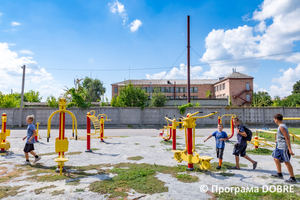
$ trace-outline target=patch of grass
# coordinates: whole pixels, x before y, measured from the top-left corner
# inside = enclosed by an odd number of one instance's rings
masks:
[[[127,125],[128,128],[132,128],[132,125]]]
[[[101,149],[95,148],[91,148],[92,151],[96,151]]]
[[[203,144],[195,144],[195,147],[204,146],[206,145]]]
[[[195,135],[195,137],[206,137],[203,135]]]
[[[291,132],[296,135],[300,135],[300,128],[288,128],[290,132]],[[277,130],[276,129],[276,131],[277,131]]]
[[[34,190],[35,194],[37,195],[41,193],[42,193],[42,191],[46,189],[54,188],[57,186],[53,185],[49,185],[51,186],[46,186],[41,188],[35,189]]]
[[[140,145],[140,143],[133,143],[136,145]]]
[[[16,169],[12,171],[7,173],[3,176],[0,177],[0,183],[2,183],[2,184],[8,181],[9,181],[14,178],[20,177],[26,170],[21,168],[14,168]]]
[[[215,168],[220,164],[216,162],[212,163],[211,164],[211,168],[208,170],[212,172],[225,171],[228,169],[230,169],[236,165],[235,163],[223,162],[222,163],[222,168],[219,170]],[[239,167],[247,167],[247,165],[245,164],[240,164],[242,163],[238,164],[241,166]]]
[[[193,176],[186,174],[177,174],[176,176],[175,174],[175,179],[176,177],[179,181],[187,183],[196,182],[200,181],[198,177],[197,176]]]
[[[56,190],[50,193],[52,196],[60,195],[61,194],[65,194],[65,189],[61,189],[63,190]]]
[[[300,159],[300,156],[292,156],[292,158]]]
[[[84,192],[85,188],[79,188],[81,189],[77,189],[73,192]]]
[[[76,152],[66,152],[65,155],[77,155],[83,153],[79,151]]]
[[[80,184],[80,179],[71,179],[73,180],[68,180],[66,183],[66,185],[71,185],[76,186]]]
[[[15,187],[7,186],[0,186],[0,198],[2,198],[0,199],[5,198],[9,196],[14,196],[18,194],[19,193],[18,190],[24,186],[13,186]]]
[[[59,154],[55,152],[51,152],[49,153],[42,153],[37,155],[42,156],[54,155],[58,155]]]
[[[300,182],[300,174],[296,175],[294,175],[296,180],[299,182]]]
[[[168,151],[172,151],[174,149],[170,148],[167,148],[164,150]],[[185,149],[180,148],[176,148],[176,150],[184,151],[183,150]]]
[[[258,192],[257,193],[254,189],[253,192],[239,192],[235,194],[234,192],[227,192],[229,193],[224,192],[219,194],[219,192],[213,193],[214,197],[220,200],[227,200],[236,199],[241,200],[245,199],[258,200],[264,199],[265,200],[278,200],[287,199],[294,200],[299,199],[299,197],[300,189],[297,187],[294,188],[294,193],[290,192],[292,193],[286,192],[288,193],[278,192],[271,192],[269,191],[265,192],[264,193],[260,187]],[[236,186],[231,186],[234,187],[238,187]]]
[[[122,138],[131,137],[129,136],[119,136]]]
[[[254,149],[245,151],[250,154],[259,155],[271,155],[273,151],[265,148],[258,148]]]
[[[153,148],[156,147],[154,146],[156,145],[153,145],[149,147]]]
[[[136,157],[128,157],[127,160],[140,160],[144,158],[145,157],[138,156],[134,156]]]

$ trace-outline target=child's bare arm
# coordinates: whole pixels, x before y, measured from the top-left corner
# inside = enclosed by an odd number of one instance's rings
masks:
[[[280,126],[280,130],[284,136],[288,147],[289,151],[291,155],[294,155],[294,153],[293,153],[291,148],[290,137],[285,128],[281,127]]]
[[[222,141],[229,140],[228,136],[227,138],[221,138],[220,141]]]
[[[22,139],[24,140],[28,137],[26,136]]]
[[[31,142],[31,139],[35,137],[37,134],[36,130],[33,130],[33,134],[29,139],[28,141]]]
[[[205,142],[213,136],[211,135],[207,137],[204,141]]]

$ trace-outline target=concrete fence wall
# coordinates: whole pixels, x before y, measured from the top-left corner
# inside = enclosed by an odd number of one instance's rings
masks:
[[[181,115],[177,107],[149,108],[145,108],[142,110],[139,108],[129,108],[107,107],[98,107],[89,109],[71,108],[67,110],[71,111],[76,117],[79,128],[84,128],[86,125],[86,113],[92,110],[95,110],[97,115],[100,114],[105,114],[113,121],[105,122],[105,125],[111,126],[132,125],[166,125],[165,116],[172,118],[175,116],[177,120]],[[217,110],[218,114],[203,119],[199,119],[196,121],[197,125],[216,125],[218,117],[224,114],[236,114],[245,125],[274,125],[273,119],[273,115],[277,113],[282,113],[286,117],[300,117],[300,108],[272,107],[265,108],[247,107],[242,108],[236,107],[228,108],[230,107],[215,106],[212,107],[187,108],[185,113],[193,113],[197,111],[202,111],[201,115],[205,115]],[[26,120],[26,116],[30,115],[34,115],[35,119],[34,123],[40,122],[41,126],[47,126],[48,118],[57,109],[51,108],[23,108],[22,124],[23,126],[27,125]],[[7,126],[18,126],[20,118],[19,114],[20,110],[17,108],[0,108],[0,113],[7,113]],[[52,118],[51,125],[58,126],[59,122],[59,114],[57,114]],[[66,113],[66,126],[72,126],[72,118]],[[300,124],[300,121],[289,120],[285,123],[295,125]],[[222,120],[225,125],[229,124],[230,118],[225,116]]]

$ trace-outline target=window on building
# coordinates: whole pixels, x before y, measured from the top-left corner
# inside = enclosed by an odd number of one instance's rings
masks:
[[[250,95],[246,95],[246,99],[249,103],[250,101]]]
[[[174,93],[174,87],[170,87],[170,91],[169,89],[170,93]]]
[[[217,92],[218,90],[218,85],[217,87]]]
[[[149,93],[150,93],[150,87],[147,87],[146,92]]]
[[[221,85],[219,85],[219,89],[221,92],[222,88]]]
[[[171,96],[170,99],[174,99],[174,96]]]
[[[225,90],[225,82],[223,85],[223,90]]]
[[[188,92],[187,91],[186,87],[182,87],[182,93]]]
[[[225,97],[225,94],[223,94],[223,97]]]
[[[194,87],[194,93],[198,93],[198,87]]]
[[[214,87],[214,91],[216,92],[216,87]]]
[[[176,87],[176,93],[179,93],[180,91],[180,87]]]
[[[248,83],[246,83],[246,90],[250,90],[250,84]]]
[[[161,92],[164,93],[165,93],[165,87],[161,87]]]
[[[165,87],[165,93],[169,93],[170,89],[170,87]]]
[[[118,93],[118,87],[114,87],[114,93]]]
[[[194,91],[194,87],[190,87],[190,93],[193,93]]]

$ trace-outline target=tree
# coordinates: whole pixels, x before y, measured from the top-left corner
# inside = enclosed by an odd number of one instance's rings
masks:
[[[274,96],[272,105],[273,107],[277,107],[282,106],[282,99],[281,101],[280,96]]]
[[[271,97],[267,92],[259,91],[256,93],[255,91],[253,94],[253,99],[251,105],[252,106],[256,107],[260,107],[271,106],[273,102],[272,103]]]
[[[20,107],[20,101],[21,103],[20,95],[18,93],[10,94],[2,94],[0,91],[0,107],[3,108],[15,108]]]
[[[112,106],[127,107],[140,107],[143,109],[147,104],[148,100],[148,96],[145,92],[144,90],[143,90],[139,87],[134,87],[132,83],[130,82],[129,84],[124,86],[120,88],[119,94],[114,101],[113,99]]]
[[[293,91],[292,92],[293,94],[300,93],[300,80],[296,82],[293,86]]]
[[[98,102],[96,101],[101,100],[101,95],[102,95],[106,92],[106,88],[104,87],[102,82],[98,79],[92,79],[88,77],[84,77],[86,78],[83,81],[82,86],[84,89],[86,93],[88,101],[93,102]]]
[[[42,98],[42,97],[39,96],[40,94],[38,91],[36,92],[32,90],[31,90],[28,92],[24,93],[24,101],[27,102],[41,102]]]
[[[166,101],[167,101],[167,99],[165,95],[161,93],[160,89],[157,86],[154,90],[154,93],[152,93],[152,98],[150,104],[150,106],[157,107],[162,107],[164,106]]]
[[[55,96],[51,95],[48,97],[47,96],[47,101],[46,99],[47,105],[51,108],[58,108],[59,106],[59,98],[56,99]]]
[[[210,90],[207,90],[206,93],[206,98],[209,98],[210,99],[213,94]]]
[[[290,95],[284,99],[282,101],[282,106],[287,107],[299,107],[300,105],[300,93],[296,93],[291,95]]]

